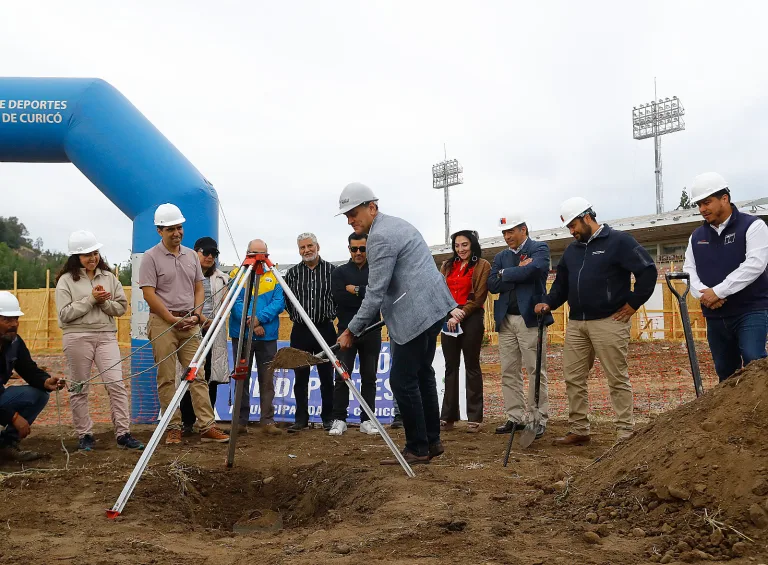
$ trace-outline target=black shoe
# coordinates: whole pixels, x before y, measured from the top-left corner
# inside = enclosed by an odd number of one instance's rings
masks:
[[[6,443],[1,445],[0,446],[0,460],[11,460],[19,462],[27,462],[36,460],[44,457],[47,455],[32,451],[21,450],[18,443],[14,443],[10,444]]]
[[[95,439],[91,434],[87,434],[81,438],[80,437],[78,448],[79,451],[92,451],[95,446]]]
[[[182,436],[184,437],[188,437],[193,435],[194,434],[193,425],[183,425],[182,430]]]
[[[390,425],[390,429],[399,429],[403,427],[403,422],[402,417],[400,414],[396,414],[398,415],[395,415]]]
[[[141,451],[144,449],[145,445],[141,442],[132,437],[130,433],[126,433],[117,438],[117,443],[119,447],[125,449]]]
[[[290,433],[297,433],[307,428],[309,424],[305,424],[295,423],[293,424],[287,428],[287,432]]]
[[[541,438],[545,434],[546,430],[546,426],[542,424],[540,424],[537,429],[535,439],[537,440]]]
[[[495,431],[496,434],[505,434],[510,433],[514,430],[518,431],[524,429],[525,425],[514,421],[508,420],[505,424],[496,428]]]
[[[442,442],[439,440],[429,445],[429,458],[430,460],[436,457],[438,457],[444,453],[444,448]]]
[[[329,432],[333,425],[333,420],[328,420],[330,421],[323,421],[323,423],[322,425],[324,430]]]

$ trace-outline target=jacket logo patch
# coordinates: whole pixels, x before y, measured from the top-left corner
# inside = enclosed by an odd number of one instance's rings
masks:
[[[732,234],[726,234],[724,242],[725,245],[733,243],[735,240],[735,233],[730,233]]]
[[[593,255],[603,254],[606,252],[603,250],[597,250],[592,252]]]

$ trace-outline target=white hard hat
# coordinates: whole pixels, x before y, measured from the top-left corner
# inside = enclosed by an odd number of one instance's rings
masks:
[[[0,291],[0,316],[9,317],[17,317],[25,315],[20,309],[19,303],[16,297],[11,292],[5,291]]]
[[[525,218],[522,215],[513,213],[500,218],[498,222],[498,227],[501,231],[505,231],[521,225],[527,223]]]
[[[154,217],[154,224],[157,226],[173,226],[186,222],[179,208],[173,204],[166,203],[161,205],[156,209]]]
[[[90,232],[81,230],[72,233],[69,238],[68,243],[68,251],[70,255],[90,253],[101,248],[102,244],[98,242],[94,234]]]
[[[728,190],[728,184],[722,176],[714,172],[709,172],[698,175],[694,180],[691,189],[691,199],[695,204],[713,194],[722,190]]]
[[[581,197],[574,197],[568,199],[561,204],[560,218],[562,223],[562,226],[565,227],[576,218],[580,216],[585,212],[591,209],[591,204],[585,199]]]
[[[369,187],[359,182],[354,182],[347,185],[343,190],[339,198],[339,211],[336,215],[341,215],[364,203],[374,201],[378,201],[378,199]]]

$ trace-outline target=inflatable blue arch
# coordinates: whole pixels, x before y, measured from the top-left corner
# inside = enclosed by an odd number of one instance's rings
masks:
[[[55,163],[72,163],[133,222],[132,251],[133,282],[131,335],[133,355],[131,365],[132,373],[142,372],[153,365],[151,346],[135,351],[147,343],[145,327],[149,314],[136,281],[142,254],[159,241],[153,222],[154,209],[161,203],[171,202],[179,206],[187,220],[185,227],[185,243],[189,245],[201,236],[218,237],[218,198],[213,186],[119,91],[101,79],[46,78],[0,78],[0,162]],[[156,421],[159,410],[154,369],[132,379],[132,419],[136,424]],[[71,230],[81,229],[81,224],[73,225]]]

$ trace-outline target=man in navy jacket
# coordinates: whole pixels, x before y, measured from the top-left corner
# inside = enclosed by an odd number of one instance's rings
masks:
[[[589,443],[590,428],[588,413],[587,378],[595,357],[599,358],[608,382],[611,401],[616,414],[617,440],[631,436],[634,427],[632,389],[628,373],[627,358],[631,316],[651,297],[656,285],[657,269],[648,252],[630,235],[596,222],[596,216],[589,202],[577,197],[566,200],[561,207],[561,220],[576,240],[565,251],[558,265],[556,277],[548,296],[534,309],[538,313],[549,312],[568,301],[570,309],[563,354],[563,369],[569,405],[570,433],[553,441],[557,445],[569,446]],[[635,276],[634,291],[631,286],[631,274]]]
[[[550,254],[548,244],[530,239],[528,227],[524,218],[517,213],[499,219],[499,227],[509,248],[495,255],[488,281],[488,291],[500,295],[494,305],[494,317],[499,339],[499,347],[502,375],[502,391],[507,422],[495,430],[500,434],[523,428],[525,424],[526,399],[523,384],[522,368],[525,367],[529,378],[528,405],[533,407],[538,328],[538,321],[534,309],[536,304],[541,302],[546,294],[546,282],[550,264]],[[539,404],[541,422],[537,434],[537,438],[544,434],[548,417],[548,405],[546,359],[546,329],[541,354],[541,370]],[[553,323],[552,315],[546,312],[544,323],[548,325]]]
[[[691,236],[685,257],[684,271],[690,275],[691,294],[701,301],[702,311],[707,323],[707,335],[716,371],[721,382],[736,371],[754,360],[766,357],[766,338],[768,326],[768,226],[758,217],[739,212],[731,203],[729,188],[724,178],[716,173],[705,173],[695,178],[691,193],[705,221]]]

